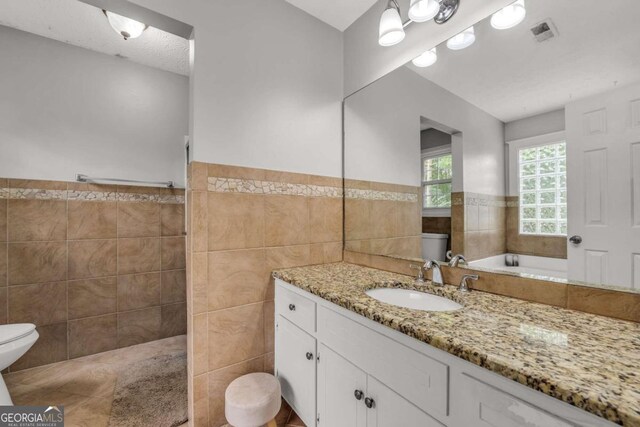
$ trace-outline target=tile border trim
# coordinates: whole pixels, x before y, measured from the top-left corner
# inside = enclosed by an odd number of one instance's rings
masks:
[[[393,192],[370,190],[354,189],[348,188],[345,193],[341,187],[291,183],[251,179],[246,179],[219,177],[208,177],[208,191],[218,193],[238,193],[264,195],[283,195],[311,197],[342,198],[344,194],[347,199],[380,200],[418,203],[418,195],[414,193]]]
[[[50,200],[91,201],[109,201],[132,202],[150,202],[164,204],[185,204],[185,196],[181,195],[166,195],[135,193],[123,193],[112,191],[107,191],[103,192],[97,191],[65,190],[51,190],[32,188],[0,188],[0,200]]]
[[[226,178],[224,177],[208,177],[208,191],[219,193],[239,193],[265,195],[284,195],[314,197],[320,197],[341,198],[343,194],[342,188],[338,187],[306,184],[300,184],[252,179]]]

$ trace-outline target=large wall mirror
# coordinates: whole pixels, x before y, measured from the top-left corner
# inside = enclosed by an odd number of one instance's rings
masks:
[[[640,291],[640,28],[637,20],[640,10],[637,0],[598,1],[594,0],[538,0],[526,2],[526,18],[510,29],[496,29],[489,18],[345,99],[345,250],[413,260],[430,259],[445,261],[447,252],[464,255],[472,268],[547,279],[613,286]]]

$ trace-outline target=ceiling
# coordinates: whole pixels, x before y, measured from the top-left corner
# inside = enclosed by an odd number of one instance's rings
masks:
[[[111,55],[116,55],[144,65],[183,75],[189,75],[189,41],[175,35],[150,27],[138,38],[126,41],[113,30],[101,10],[76,0],[1,0],[0,17],[0,24],[91,50]]]
[[[452,51],[443,46],[438,46],[438,61],[434,66],[421,69],[409,63],[408,67],[419,74],[503,121],[507,122],[562,108],[573,99],[585,97],[640,80],[640,28],[637,21],[640,16],[640,0],[615,0],[614,4],[600,0],[526,0],[527,16],[524,22],[512,29],[499,31],[492,28],[488,19],[476,25],[476,43],[469,48],[459,51]],[[538,44],[529,28],[550,17],[560,36]]]
[[[350,25],[374,5],[379,0],[285,0],[289,3],[301,9],[324,22],[342,31],[346,30]]]

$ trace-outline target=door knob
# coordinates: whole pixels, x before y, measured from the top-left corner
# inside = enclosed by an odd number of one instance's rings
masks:
[[[362,399],[364,396],[363,391],[359,390],[355,390],[354,393],[355,398],[358,400],[362,400]]]
[[[312,360],[313,356],[314,355],[310,352],[307,352],[306,355],[307,360]]]
[[[295,311],[296,308],[294,304],[289,304],[288,308],[289,308],[290,311]]]
[[[368,397],[366,398],[365,399],[365,405],[367,408],[371,408],[373,407],[375,403],[374,400]]]
[[[583,240],[581,236],[577,235],[573,235],[575,236],[570,237],[569,242],[575,245],[577,245],[581,244]]]

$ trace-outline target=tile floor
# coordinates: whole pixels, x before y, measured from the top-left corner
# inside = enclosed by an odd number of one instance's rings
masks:
[[[294,411],[291,411],[289,418],[285,427],[306,427],[304,423],[302,421]]]
[[[133,362],[159,355],[165,355],[186,351],[186,335],[174,337],[48,365],[11,373],[3,376],[15,405],[36,405],[63,404],[65,408],[65,427],[100,427],[108,425],[118,370]]]
[[[75,359],[7,374],[3,376],[15,405],[38,405],[63,404],[65,408],[65,427],[104,427],[108,426],[118,370],[123,368],[130,363],[156,356],[186,351],[186,335],[174,337]],[[280,427],[306,427],[297,415],[283,401],[283,407],[277,419]],[[189,427],[186,422],[182,427]]]

